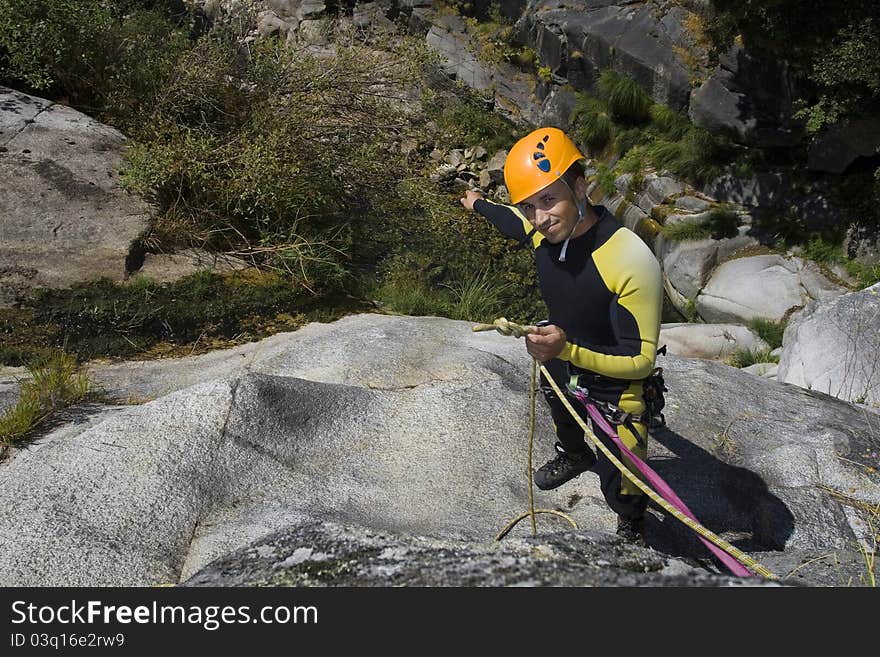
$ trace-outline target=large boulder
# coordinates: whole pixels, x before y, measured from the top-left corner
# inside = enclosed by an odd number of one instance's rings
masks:
[[[847,294],[833,299],[811,303],[800,313],[794,316],[785,331],[778,373],[779,380],[813,390],[817,390],[850,401],[856,401],[880,408],[880,283],[863,290]]]
[[[184,583],[186,587],[209,586],[626,586],[774,586],[766,581],[715,575],[666,555],[634,546],[606,533],[587,531],[562,531],[506,540],[499,545],[395,535],[357,527],[312,521],[298,524],[270,535],[207,566]]]
[[[120,281],[127,276],[127,263],[132,247],[147,230],[151,211],[143,201],[124,192],[119,186],[118,169],[121,164],[125,138],[121,133],[70,108],[0,86],[0,179],[4,188],[0,194],[0,306],[9,305],[36,286],[66,287],[74,283],[100,277]]]
[[[717,240],[708,238],[697,240],[673,241],[665,239],[661,234],[655,242],[655,251],[660,261],[665,283],[670,299],[680,312],[687,313],[702,289],[706,286],[715,268],[735,252],[756,244],[754,239],[746,235]]]
[[[661,327],[659,344],[667,346],[668,353],[680,356],[709,359],[726,359],[739,350],[769,350],[770,346],[748,327],[732,324],[665,323]]]
[[[842,174],[858,157],[874,157],[880,152],[880,122],[876,119],[858,119],[835,125],[814,139],[809,148],[807,166],[811,170]]]
[[[447,583],[701,583],[680,559],[705,558],[705,550],[677,520],[651,515],[645,533],[656,553],[628,552],[611,536],[616,518],[604,503],[595,475],[586,474],[554,491],[536,493],[537,506],[568,512],[587,534],[537,539],[556,553],[569,544],[565,577],[550,576],[546,567],[522,560],[527,547],[504,548],[513,573],[488,572],[483,579],[470,580],[476,569],[459,568],[446,557],[454,553],[482,564],[493,536],[512,517],[527,509],[526,455],[529,359],[520,341],[493,334],[473,334],[468,323],[442,319],[360,315],[190,359],[94,366],[93,375],[111,399],[154,398],[143,405],[88,407],[0,465],[6,502],[0,511],[0,581],[4,585],[140,585],[184,581],[226,554],[243,570],[213,569],[194,584],[246,582],[252,572],[242,555],[259,553],[289,573],[289,583],[314,583],[295,574],[325,554],[338,554],[340,530],[310,529],[325,523],[423,539],[382,539],[368,550],[351,552],[348,575],[337,569],[328,582],[381,584],[430,582],[382,558],[382,551],[435,541],[442,549],[420,554],[418,563],[434,564]],[[765,381],[717,363],[665,357],[668,429],[651,441],[651,461],[707,526],[749,551],[782,575],[796,568],[811,583],[830,583],[818,558],[830,549],[851,556],[864,527],[859,505],[880,503],[880,476],[861,465],[879,439],[861,410],[818,393]],[[538,407],[535,462],[541,463],[552,454],[552,424],[543,402]],[[542,533],[554,533],[569,527],[557,517],[538,516]],[[578,564],[588,556],[603,554],[603,574]],[[627,554],[650,571],[642,579],[625,566]],[[527,521],[512,530],[513,540],[530,535]]]
[[[733,259],[721,264],[713,273],[710,280],[696,298],[696,309],[700,317],[710,323],[745,323],[755,318],[762,318],[774,321],[780,321],[793,310],[803,306],[811,300],[831,298],[846,293],[844,288],[829,281],[813,263],[776,254],[770,254]]]

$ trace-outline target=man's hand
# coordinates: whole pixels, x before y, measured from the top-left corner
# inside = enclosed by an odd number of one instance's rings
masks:
[[[525,336],[526,347],[529,354],[538,361],[542,363],[557,357],[561,352],[565,346],[567,339],[566,333],[560,327],[553,325],[535,327],[535,331]]]
[[[465,197],[460,199],[461,204],[469,211],[473,211],[473,206],[475,201],[479,199],[483,199],[484,197],[482,193],[478,191],[474,190],[467,190]]]

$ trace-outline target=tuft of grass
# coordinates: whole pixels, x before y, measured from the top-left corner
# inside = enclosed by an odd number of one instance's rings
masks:
[[[376,291],[375,296],[387,309],[395,313],[417,316],[431,315],[436,316],[445,316],[449,314],[452,303],[449,295],[442,290],[436,289],[420,277],[394,272],[388,276]]]
[[[659,104],[653,104],[649,110],[652,126],[664,137],[672,141],[676,141],[682,138],[686,132],[690,124],[687,117],[665,105]]]
[[[641,124],[647,122],[650,117],[651,98],[643,88],[631,77],[622,75],[610,68],[602,72],[598,84],[599,96],[604,102],[611,114],[616,120],[634,124]]]
[[[648,149],[651,160],[659,167],[667,169],[673,174],[702,184],[719,175],[723,165],[729,157],[728,149],[726,144],[703,129],[691,125],[677,141],[658,140]]]
[[[506,295],[513,287],[511,283],[497,280],[485,269],[463,281],[445,285],[452,292],[452,304],[450,308],[450,318],[474,321],[490,321],[499,315],[505,304]]]
[[[577,125],[576,134],[579,141],[585,144],[593,151],[600,151],[613,139],[616,128],[609,112],[603,103],[597,98],[583,94],[578,94],[578,99],[573,114],[573,122]]]
[[[721,239],[733,237],[738,234],[738,219],[737,214],[723,207],[713,209],[704,221],[694,222],[681,222],[663,226],[660,232],[669,240],[678,241],[683,241],[705,239],[710,237],[714,239]]]
[[[60,410],[86,398],[94,388],[86,372],[80,369],[74,356],[62,351],[54,351],[28,364],[27,369],[30,378],[21,382],[21,394],[17,403],[0,416],[0,444],[5,449],[10,445],[23,439],[50,416]]]
[[[787,320],[782,320],[778,322],[762,318],[755,318],[748,322],[748,326],[773,349],[775,349],[782,346],[784,332],[787,324]]]
[[[680,222],[675,224],[665,225],[661,228],[661,234],[667,239],[673,241],[692,241],[705,239],[711,236],[712,230],[708,222],[697,222],[693,223],[685,222]]]
[[[616,193],[615,181],[616,177],[614,170],[606,164],[600,163],[597,169],[596,180],[598,187],[604,194],[609,196]]]
[[[733,366],[741,369],[757,363],[779,363],[779,358],[770,354],[771,350],[758,350],[742,349],[736,351],[730,358],[729,363]]]

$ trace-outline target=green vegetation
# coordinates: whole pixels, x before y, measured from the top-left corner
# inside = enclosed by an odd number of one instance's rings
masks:
[[[191,23],[188,16],[174,14],[174,3],[166,0],[116,0],[112,2],[97,0],[4,0],[0,5],[0,83],[63,101],[128,131],[137,129],[175,64],[188,47]]]
[[[784,332],[787,324],[787,320],[782,320],[778,322],[762,318],[755,318],[747,323],[751,329],[773,349],[778,348],[782,346]]]
[[[701,221],[693,222],[683,221],[663,226],[660,232],[665,238],[675,241],[697,240],[709,238],[718,239],[733,237],[737,235],[738,218],[736,213],[724,207],[717,207],[709,211],[707,217]]]
[[[24,439],[53,414],[69,406],[86,398],[94,389],[87,374],[78,367],[75,357],[58,349],[27,364],[28,376],[21,382],[20,397],[17,403],[0,415],[0,456],[4,453],[9,446]]]
[[[197,273],[173,283],[158,283],[142,278],[123,286],[104,280],[78,285],[66,290],[42,290],[37,293],[30,306],[24,309],[30,326],[42,329],[44,336],[36,345],[22,344],[20,349],[36,355],[41,344],[64,345],[82,360],[99,356],[126,357],[148,353],[159,355],[187,345],[184,353],[256,339],[280,330],[294,330],[306,321],[323,319],[364,306],[344,297],[316,299],[278,275],[270,273],[250,272],[223,276],[207,272]]]
[[[731,365],[738,368],[744,368],[757,363],[779,363],[779,357],[771,355],[771,350],[756,350],[742,349],[737,351],[728,359]]]
[[[652,103],[650,97],[635,80],[608,69],[599,78],[596,95],[579,94],[573,117],[576,138],[588,147],[593,155],[602,159],[619,158],[614,174],[631,173],[638,176],[648,166],[669,170],[672,174],[699,185],[720,174],[723,167],[731,163],[734,152],[732,144],[727,140],[692,125],[687,118],[665,106]]]
[[[460,189],[442,187],[427,178],[436,165],[427,156],[436,143],[446,148],[482,145],[489,151],[508,146],[517,135],[514,126],[487,108],[485,100],[462,86],[435,82],[445,79],[438,60],[419,41],[403,39],[387,52],[339,31],[333,34],[335,55],[318,58],[269,38],[248,42],[243,38],[254,18],[248,13],[197,36],[169,20],[161,2],[132,5],[181,39],[170,49],[165,41],[141,45],[145,62],[153,46],[163,51],[165,58],[150,65],[150,85],[136,81],[132,69],[118,70],[120,92],[133,103],[129,106],[107,104],[104,88],[89,87],[75,95],[61,73],[34,79],[58,99],[87,98],[79,108],[90,112],[94,102],[106,110],[101,117],[127,129],[132,137],[122,178],[128,189],[154,201],[160,210],[142,244],[146,252],[165,252],[192,245],[231,254],[255,264],[266,275],[249,277],[202,274],[169,285],[143,281],[122,285],[100,281],[61,290],[39,292],[17,312],[0,310],[0,327],[8,338],[0,349],[0,362],[17,365],[64,343],[81,358],[187,353],[258,338],[274,330],[290,330],[307,321],[372,307],[371,298],[410,296],[410,301],[387,304],[401,311],[487,319],[496,307],[525,322],[544,316],[528,252],[510,253],[508,242],[459,206]],[[124,21],[98,1],[81,3],[94,16],[104,16],[91,43],[108,43]],[[39,12],[15,1],[2,16],[22,22],[28,35],[39,32]],[[65,19],[87,21],[84,13],[65,14],[43,7],[62,28],[58,33],[79,35],[86,26],[64,25]],[[0,55],[6,82],[23,80],[28,65],[36,72],[38,61],[17,60],[15,72]],[[414,262],[433,274],[420,279]],[[6,33],[0,48],[19,42]],[[127,83],[138,84],[139,95],[124,90]],[[405,142],[415,143],[415,150],[398,148]]]
[[[786,60],[800,79],[800,117],[806,121],[807,130],[814,132],[843,118],[877,114],[880,109],[880,50],[876,47],[880,39],[880,5],[874,0],[854,0],[844,3],[827,3],[820,0],[752,0],[748,2],[737,2],[730,0],[712,0],[714,10],[706,14],[706,32],[717,54],[726,51],[738,35],[746,47],[769,57]]]

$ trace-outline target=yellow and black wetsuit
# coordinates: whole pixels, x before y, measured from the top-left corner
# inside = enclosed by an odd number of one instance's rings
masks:
[[[588,388],[591,398],[615,404],[624,411],[637,415],[644,411],[643,380],[652,373],[656,355],[662,304],[662,282],[659,264],[649,247],[634,233],[621,225],[606,208],[598,206],[593,208],[599,220],[585,234],[569,241],[564,262],[558,261],[563,244],[551,244],[536,232],[532,238],[539,283],[549,314],[548,321],[566,331],[567,342],[558,358],[544,363],[562,389],[569,379],[569,372],[579,375],[579,384]],[[602,490],[610,507],[623,516],[638,516],[644,509],[646,499],[600,452],[595,471],[599,474]],[[503,235],[522,241],[533,227],[516,208],[480,199],[473,208],[486,217]],[[544,393],[550,407],[559,441],[566,452],[581,453],[587,448],[582,431],[542,379]],[[626,425],[617,427],[621,440],[641,458],[646,458],[647,428],[643,422],[631,425],[640,435],[640,441]],[[619,457],[619,452],[610,440],[594,425],[595,434]]]

